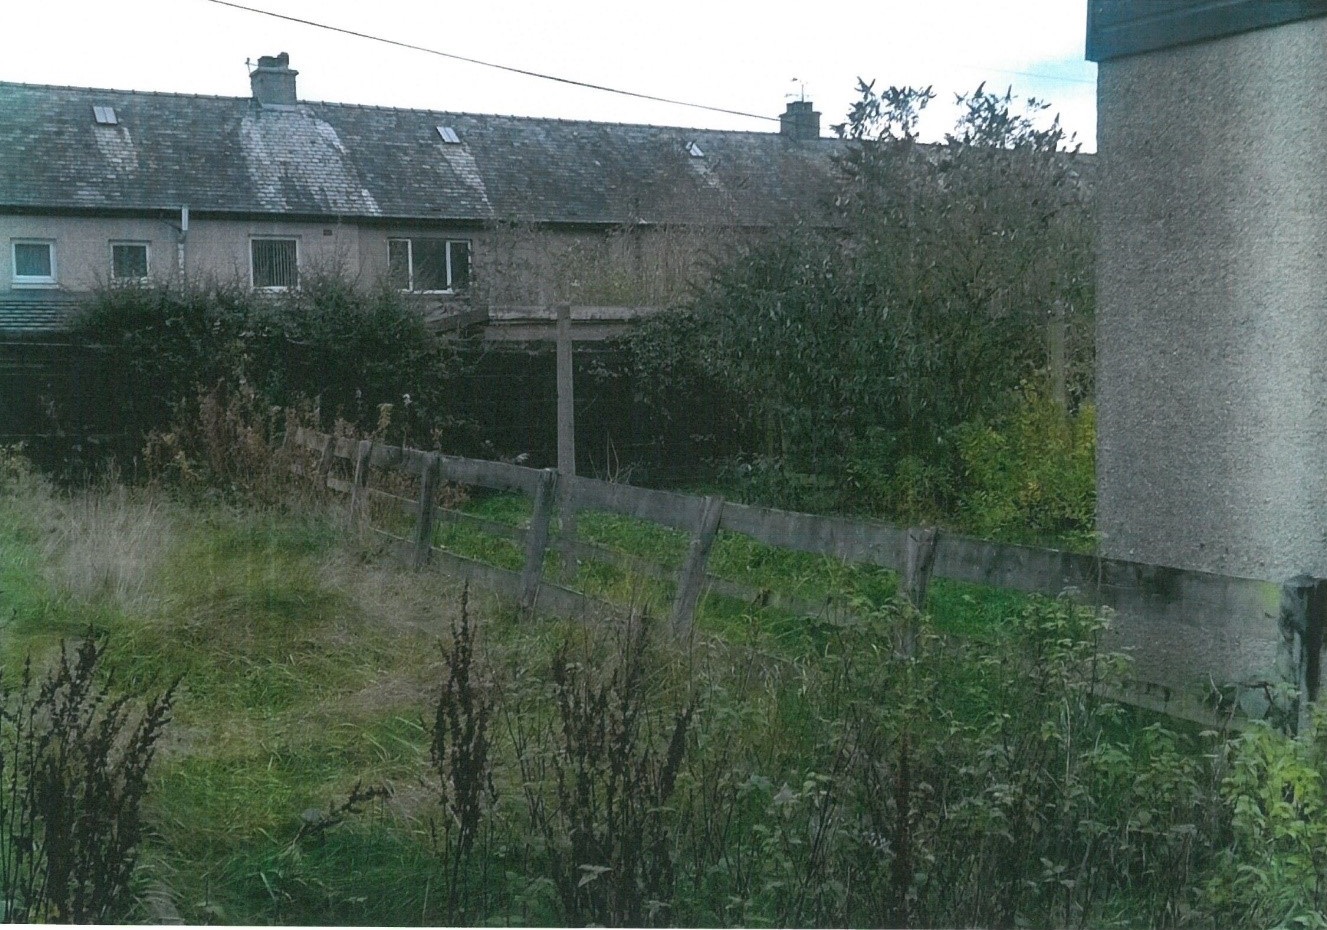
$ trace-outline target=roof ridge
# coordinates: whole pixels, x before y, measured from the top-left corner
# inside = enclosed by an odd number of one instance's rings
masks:
[[[125,94],[140,96],[167,97],[235,101],[249,101],[250,97],[227,95],[140,90],[121,88],[96,87],[4,81],[0,81],[0,88],[8,87],[41,90],[74,91],[93,93]]]
[[[635,128],[657,130],[669,130],[764,137],[779,135],[778,131],[721,129],[708,127],[606,120],[454,110],[322,100],[300,99],[296,104],[303,106],[332,107],[389,112],[457,116],[473,118],[490,118],[597,127]],[[163,98],[221,100],[237,102],[250,102],[252,97],[244,96],[145,90],[103,87],[0,81],[0,88],[9,87],[37,90],[70,91],[94,94],[103,93]]]
[[[762,136],[777,135],[777,131],[740,130],[720,129],[672,124],[637,123],[614,120],[577,119],[562,117],[478,112],[463,110],[441,110],[437,109],[334,101],[300,100],[300,104],[398,112],[421,113],[479,118],[494,118],[557,123],[656,129],[675,129],[684,131]]]

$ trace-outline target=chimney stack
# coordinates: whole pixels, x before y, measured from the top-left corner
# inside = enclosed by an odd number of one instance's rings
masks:
[[[296,78],[298,72],[289,68],[289,55],[283,52],[276,56],[261,56],[255,69],[250,73],[250,77],[253,99],[261,105],[293,106],[297,103],[296,88]]]
[[[813,110],[813,102],[801,100],[788,102],[786,112],[780,116],[780,134],[790,139],[800,141],[820,139],[820,113]]]

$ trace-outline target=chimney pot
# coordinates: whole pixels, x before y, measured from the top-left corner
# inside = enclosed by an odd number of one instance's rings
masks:
[[[250,77],[253,99],[261,105],[293,106],[297,103],[296,80],[298,72],[289,68],[289,56],[285,51],[275,56],[260,56],[257,67],[250,73]]]
[[[820,113],[814,110],[812,101],[789,101],[785,112],[780,116],[780,134],[790,139],[799,141],[820,139]]]

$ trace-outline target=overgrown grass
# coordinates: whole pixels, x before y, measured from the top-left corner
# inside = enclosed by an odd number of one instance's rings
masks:
[[[26,652],[49,657],[60,634],[102,633],[118,687],[150,690],[183,678],[143,808],[147,833],[135,882],[141,919],[261,924],[604,923],[711,925],[1195,926],[1232,921],[1311,923],[1321,915],[1323,756],[1268,734],[1236,743],[1109,704],[1093,687],[1121,670],[1095,646],[1104,619],[1069,605],[936,582],[915,653],[903,653],[903,631],[916,621],[895,598],[892,574],[773,551],[725,534],[714,556],[718,571],[758,587],[785,586],[806,599],[837,594],[852,610],[811,617],[711,596],[692,641],[680,645],[641,613],[610,625],[532,619],[478,597],[463,611],[461,590],[435,573],[398,568],[371,539],[346,538],[341,514],[313,501],[281,508],[178,501],[159,489],[128,492],[109,487],[62,495],[24,474],[7,476],[0,495],[0,647],[10,668]],[[586,513],[582,535],[633,556],[678,560],[686,536]],[[525,505],[500,495],[473,504],[471,512],[512,525],[527,518]],[[640,582],[582,565],[581,582],[602,592]],[[1285,850],[1277,869],[1260,866],[1259,849]]]
[[[435,646],[454,602],[452,585],[369,563],[340,546],[340,528],[317,508],[251,510],[218,504],[208,507],[179,505],[160,491],[105,488],[61,496],[25,473],[11,481],[0,498],[0,610],[4,661],[12,669],[28,654],[48,658],[60,639],[92,629],[106,636],[106,663],[125,690],[157,688],[179,676],[184,681],[154,774],[148,814],[155,837],[144,857],[176,908],[187,921],[264,922],[302,913],[305,922],[330,922],[335,914],[369,923],[419,922],[422,910],[378,898],[379,877],[366,871],[356,893],[349,861],[325,864],[323,877],[295,865],[310,840],[291,846],[306,810],[325,808],[363,780],[419,781],[428,755],[421,717],[439,659]],[[327,861],[326,846],[413,847],[420,862],[429,856],[427,841],[416,827],[420,791],[406,790],[364,821],[328,833],[316,856]],[[298,884],[267,890],[279,874],[339,888],[310,912],[302,909],[318,895]]]

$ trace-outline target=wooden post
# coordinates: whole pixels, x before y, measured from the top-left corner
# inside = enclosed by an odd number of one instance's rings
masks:
[[[281,452],[287,454],[292,452],[296,444],[298,434],[302,427],[296,427],[294,433],[290,429],[286,429],[283,434],[283,438],[281,446]]]
[[[918,528],[909,528],[906,538],[905,567],[903,578],[903,592],[912,605],[920,612],[924,609],[931,574],[934,566],[935,550],[938,535],[936,527]]]
[[[326,487],[326,479],[332,469],[334,461],[336,440],[334,435],[328,434],[326,437],[326,444],[322,452],[320,460],[317,468],[317,477],[321,482],[323,487]]]
[[[573,346],[570,303],[563,303],[556,306],[557,470],[563,479],[576,477],[576,467]],[[561,576],[564,581],[575,580],[577,569],[574,543],[577,535],[576,516],[572,495],[568,493],[561,496],[560,508],[562,568]],[[563,486],[569,489],[571,482],[565,482]]]
[[[574,476],[576,472],[575,451],[575,426],[572,329],[569,304],[557,304],[556,346],[557,434],[558,450],[557,469],[564,476]]]
[[[370,472],[369,461],[373,444],[371,440],[366,439],[359,442],[356,452],[354,471],[348,517],[348,525],[353,527],[356,519],[359,515]]]
[[[288,458],[288,467],[291,474],[304,477],[304,469],[299,454],[302,450],[303,426],[296,426],[293,432],[287,429],[284,437],[282,451]]]
[[[914,527],[907,531],[905,553],[904,571],[900,580],[902,592],[916,611],[908,621],[901,650],[903,655],[910,658],[914,655],[919,631],[919,617],[924,609],[932,570],[934,566],[937,531],[935,527],[920,528]]]
[[[428,561],[431,549],[435,499],[440,467],[440,455],[434,452],[427,455],[421,473],[421,480],[418,515],[413,563],[415,568],[422,568]]]
[[[1047,323],[1047,336],[1048,366],[1050,370],[1052,397],[1061,413],[1067,415],[1069,408],[1066,351],[1066,308],[1063,300],[1057,299],[1053,304]]]
[[[723,498],[709,495],[705,499],[698,524],[690,542],[686,561],[683,566],[678,581],[672,620],[675,633],[686,634],[690,631],[699,602],[709,555],[719,527],[723,509]]]
[[[557,470],[545,469],[536,490],[534,502],[534,509],[527,535],[525,561],[521,578],[521,593],[519,602],[522,610],[529,611],[534,607],[542,575],[545,551],[548,543],[557,479]]]

